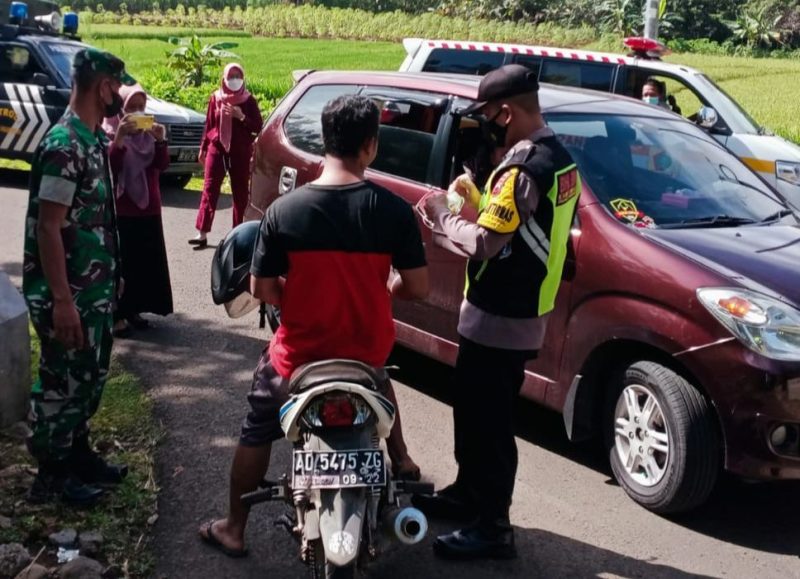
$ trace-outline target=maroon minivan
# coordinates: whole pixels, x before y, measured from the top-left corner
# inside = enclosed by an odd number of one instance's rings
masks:
[[[563,413],[567,433],[574,441],[602,434],[617,481],[636,502],[658,513],[674,513],[700,505],[712,491],[721,467],[749,479],[800,479],[800,229],[798,218],[774,190],[702,130],[667,111],[623,97],[545,85],[539,94],[546,120],[575,158],[585,183],[575,220],[564,277],[543,350],[529,368],[522,395]],[[269,118],[259,139],[254,161],[250,218],[256,218],[272,200],[317,177],[323,162],[320,117],[325,102],[344,93],[360,93],[379,101],[383,108],[378,157],[368,176],[415,205],[430,189],[445,189],[475,152],[481,139],[477,121],[460,113],[476,98],[479,78],[471,76],[366,72],[306,72]],[[424,302],[394,304],[398,343],[452,365],[457,353],[456,322],[464,284],[465,261],[431,243],[430,231],[422,227],[432,279],[431,296]]]

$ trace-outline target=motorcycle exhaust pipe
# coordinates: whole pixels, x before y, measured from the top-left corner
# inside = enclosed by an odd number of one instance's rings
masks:
[[[428,522],[426,517],[420,510],[410,507],[402,509],[392,509],[385,513],[383,517],[385,527],[390,535],[405,544],[410,545],[416,544],[423,540],[427,533],[428,529]]]

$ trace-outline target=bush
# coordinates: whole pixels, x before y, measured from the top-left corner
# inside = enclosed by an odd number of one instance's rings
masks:
[[[182,87],[174,72],[165,66],[159,66],[148,70],[137,79],[150,95],[171,102],[176,103],[202,113],[206,112],[210,95],[219,88],[219,84],[208,82],[196,87]],[[291,83],[287,81],[283,82],[277,81],[271,82],[248,80],[247,87],[259,103],[262,113],[266,117],[291,87]],[[221,69],[212,70],[211,76],[215,78],[221,77]]]

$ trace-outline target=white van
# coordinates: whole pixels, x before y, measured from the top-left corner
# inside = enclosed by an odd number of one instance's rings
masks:
[[[472,74],[482,75],[505,64],[519,63],[537,72],[541,82],[572,86],[620,94],[638,98],[647,79],[651,77],[664,82],[684,116],[704,127],[719,141],[780,191],[794,207],[800,209],[800,147],[760,127],[730,96],[703,73],[685,66],[663,62],[658,58],[665,48],[656,41],[640,38],[626,39],[626,44],[632,51],[632,56],[548,47],[463,41],[445,41],[410,38],[403,41],[407,56],[400,71]]]

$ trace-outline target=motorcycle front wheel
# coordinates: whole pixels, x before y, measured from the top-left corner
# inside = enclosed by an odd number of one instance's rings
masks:
[[[346,567],[338,567],[327,562],[326,559],[323,546],[319,539],[314,542],[314,557],[313,564],[310,566],[312,579],[355,579],[356,575],[356,570],[355,565],[350,565]]]

